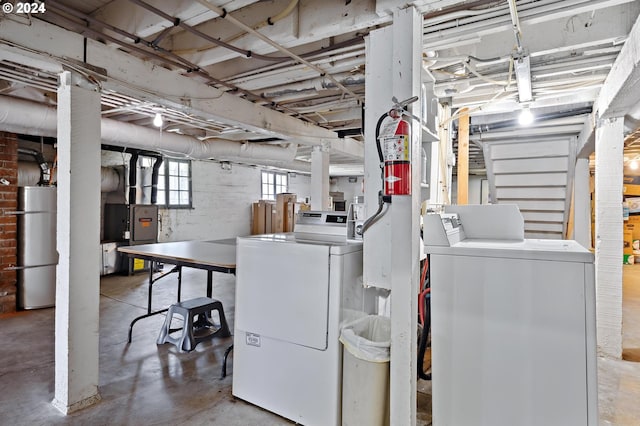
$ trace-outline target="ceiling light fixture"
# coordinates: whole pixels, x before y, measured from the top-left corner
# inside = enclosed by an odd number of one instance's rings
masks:
[[[631,170],[637,170],[639,166],[637,160],[633,159],[628,165]]]
[[[524,56],[514,61],[515,70],[519,101],[522,102],[530,102],[532,98],[531,72],[530,65],[530,56]]]
[[[532,124],[534,120],[534,116],[528,107],[523,107],[523,108],[518,118],[520,125],[525,126]]]
[[[154,118],[153,120],[153,124],[154,126],[159,128],[162,127],[163,123],[163,118],[161,114],[160,113],[156,113]]]

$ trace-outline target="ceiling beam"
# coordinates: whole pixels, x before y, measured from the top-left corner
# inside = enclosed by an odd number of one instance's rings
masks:
[[[352,0],[348,2],[327,2],[323,0],[308,0],[299,4],[298,9],[286,18],[272,26],[259,30],[276,42],[287,49],[325,39],[368,29],[375,26],[390,23],[392,18],[390,15],[378,15],[375,10],[376,4],[375,0]],[[187,58],[204,66],[239,57],[239,54],[219,47],[200,52]],[[239,31],[232,27],[221,18],[217,18],[196,27],[200,31],[212,36],[224,38]],[[233,15],[249,23],[259,16],[263,19],[273,12],[272,2],[260,2],[240,11]],[[261,54],[269,54],[275,52],[275,48],[251,36],[243,36],[232,43],[237,46]],[[180,49],[201,44],[192,34],[182,33],[171,37],[173,49]],[[393,0],[398,7],[407,3],[401,1]],[[281,0],[281,4],[287,4]]]
[[[85,40],[81,36],[39,20],[33,20],[29,27],[9,20],[2,20],[0,24],[0,40],[5,40],[30,53],[36,52],[45,60],[82,68],[84,62],[89,65],[83,70],[101,80],[102,87],[146,101],[177,109],[185,113],[238,126],[269,137],[278,137],[289,142],[311,145],[328,144],[333,152],[363,159],[364,148],[362,143],[353,139],[339,139],[336,133],[253,103],[234,95],[226,93],[185,76],[92,40]],[[90,66],[106,70],[107,79],[90,71]]]
[[[596,111],[598,119],[615,117],[622,117],[628,113],[638,102],[638,95],[640,92],[640,16],[636,21],[628,36],[627,40],[621,50],[611,70],[606,79],[596,102]]]
[[[611,19],[617,21],[624,20],[624,16],[615,18],[615,11],[619,14],[619,10],[616,6],[632,3],[629,7],[634,8],[633,0],[566,0],[561,2],[555,2],[549,5],[544,2],[533,2],[531,7],[519,7],[518,13],[523,33],[524,47],[534,51],[530,46],[536,43],[536,39],[540,39],[542,46],[552,41],[551,35],[563,33],[563,37],[557,37],[558,43],[572,43],[574,37],[580,37],[580,28],[575,28],[571,25],[571,20],[579,14],[597,11],[593,24]],[[482,43],[483,47],[493,45],[494,40],[487,40],[488,36],[513,32],[508,9],[505,9],[501,16],[483,19],[481,14],[472,19],[478,21],[466,23],[464,19],[454,21],[460,24],[450,28],[443,28],[430,32],[430,28],[426,26],[423,41],[427,49],[439,50],[456,46]],[[541,32],[536,29],[541,25],[554,20],[564,27],[558,32]],[[513,44],[511,34],[496,45],[505,47],[505,42]],[[604,30],[615,31],[615,26],[603,26]],[[589,33],[589,27],[584,27],[584,32]],[[598,18],[601,13],[604,19]]]
[[[128,0],[115,0],[92,13],[92,17],[129,32],[137,35],[142,38],[150,37],[166,29],[174,26],[174,24],[156,15],[151,14],[142,8],[134,5]],[[154,6],[175,17],[192,27],[213,18],[217,15],[196,2],[188,1],[164,0],[153,0]],[[257,0],[233,0],[223,4],[227,11],[233,11],[244,7],[255,2]]]
[[[628,36],[627,40],[623,46],[612,68],[605,81],[594,106],[594,111],[585,121],[583,128],[578,136],[577,151],[578,157],[585,158],[595,151],[595,130],[599,119],[624,116],[639,103],[637,95],[640,91],[640,17],[638,17]]]

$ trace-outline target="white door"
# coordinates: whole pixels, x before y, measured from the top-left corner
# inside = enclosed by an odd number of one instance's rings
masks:
[[[329,245],[269,241],[254,239],[239,239],[237,248],[236,313],[235,322],[237,330],[313,348],[323,350],[327,347],[328,301],[329,293]]]

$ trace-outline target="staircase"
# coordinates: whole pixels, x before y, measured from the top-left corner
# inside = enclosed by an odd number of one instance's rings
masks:
[[[518,205],[524,218],[525,238],[561,239],[565,238],[573,185],[575,161],[575,139],[564,138],[556,140],[484,142],[483,149],[492,203]]]

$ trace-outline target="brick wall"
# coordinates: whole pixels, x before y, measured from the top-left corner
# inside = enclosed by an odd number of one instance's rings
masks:
[[[17,151],[17,137],[13,134],[0,132],[0,313],[14,312],[16,308],[16,270],[4,270],[10,266],[15,266],[17,261],[17,216],[5,213],[17,210],[17,164],[18,160]],[[7,180],[9,184],[5,185]]]

